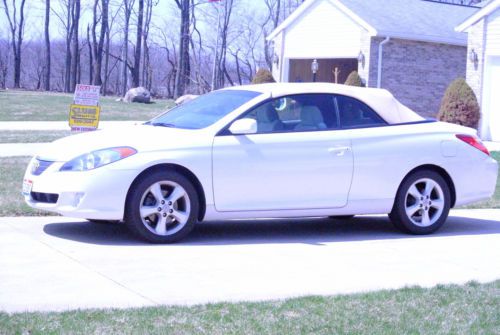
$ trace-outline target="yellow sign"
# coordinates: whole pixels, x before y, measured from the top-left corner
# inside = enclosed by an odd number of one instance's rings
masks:
[[[82,131],[89,130],[94,130],[98,128],[99,119],[100,115],[100,106],[92,106],[73,104],[70,105],[69,126],[74,130],[78,130]]]

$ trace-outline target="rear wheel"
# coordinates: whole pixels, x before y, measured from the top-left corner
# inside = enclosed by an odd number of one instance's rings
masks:
[[[153,243],[170,243],[175,242],[183,238],[189,234],[193,228],[197,217],[198,209],[198,197],[195,189],[190,181],[182,175],[173,171],[156,171],[134,183],[133,187],[127,201],[125,221],[129,229],[136,235],[143,239]]]
[[[429,234],[439,229],[444,223],[448,216],[451,200],[450,191],[446,182],[438,173],[428,170],[422,170],[412,174],[403,181],[397,193],[394,206],[389,216],[394,225],[399,229],[405,232],[413,234]]]

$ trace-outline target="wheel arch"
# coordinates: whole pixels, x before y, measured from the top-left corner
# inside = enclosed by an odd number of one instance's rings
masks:
[[[456,191],[454,183],[451,177],[445,169],[439,166],[431,164],[424,164],[426,165],[421,165],[415,168],[408,172],[402,180],[398,189],[399,192],[399,188],[408,177],[414,173],[419,171],[428,170],[433,171],[437,173],[444,179],[448,186],[450,191],[451,201],[450,207],[453,208],[456,202]]]
[[[206,209],[206,200],[204,191],[203,187],[201,183],[194,173],[185,167],[177,164],[167,163],[163,163],[149,167],[144,170],[138,175],[136,177],[131,184],[128,190],[125,202],[125,207],[128,202],[131,191],[137,182],[146,175],[147,175],[155,171],[163,171],[167,169],[175,171],[180,174],[189,179],[192,183],[197,193],[199,202],[199,207],[198,220],[202,221],[205,215]]]

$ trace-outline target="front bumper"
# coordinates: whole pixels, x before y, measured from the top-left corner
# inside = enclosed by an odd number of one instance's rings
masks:
[[[35,157],[29,165],[24,176],[24,182],[30,184],[29,191],[25,188],[23,193],[26,203],[33,208],[57,213],[66,216],[89,219],[112,220],[123,220],[124,210],[127,193],[131,184],[137,175],[137,171],[125,169],[113,169],[110,164],[93,170],[76,172],[70,171],[58,171],[65,162],[54,162],[44,171],[39,175],[33,175],[32,166],[36,161]]]

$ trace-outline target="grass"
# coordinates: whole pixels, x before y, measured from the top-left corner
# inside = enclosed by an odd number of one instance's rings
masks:
[[[8,90],[10,91],[0,91],[0,121],[68,121],[69,107],[73,99],[73,94],[54,93],[50,93],[34,91]],[[153,104],[127,103],[114,101],[118,97],[101,97],[100,102],[102,110],[100,121],[132,120],[145,121],[174,106],[172,100],[156,100]]]
[[[22,183],[25,170],[30,160],[30,157],[0,157],[0,216],[28,216],[51,215],[47,212],[37,211],[25,204],[23,197],[21,193],[22,189]]]
[[[51,142],[57,139],[68,136],[72,134],[70,130],[66,131],[36,131],[26,130],[12,131],[8,130],[6,131],[0,131],[0,143],[40,143]]]
[[[281,334],[464,334],[498,334],[500,329],[500,315],[498,311],[500,304],[500,281],[486,284],[470,283],[462,286],[455,285],[439,286],[429,289],[415,287],[379,292],[328,297],[308,297],[269,302],[249,303],[224,303],[182,307],[167,306],[120,310],[115,309],[97,310],[82,310],[57,313],[22,313],[9,315],[0,312],[0,333],[9,334]]]

